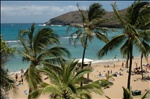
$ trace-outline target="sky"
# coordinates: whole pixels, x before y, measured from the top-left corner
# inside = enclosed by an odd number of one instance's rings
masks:
[[[76,4],[78,3],[80,8],[84,10],[88,9],[89,6],[93,3],[98,3],[102,4],[104,9],[107,11],[112,11],[111,3],[116,2],[117,6],[119,10],[122,9],[129,7],[133,1],[89,1],[83,0],[85,1],[1,1],[1,23],[36,23],[44,23],[50,20],[50,19],[66,13],[69,12],[78,10]]]

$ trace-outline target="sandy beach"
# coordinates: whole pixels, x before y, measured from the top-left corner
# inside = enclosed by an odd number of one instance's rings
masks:
[[[106,77],[99,77],[99,73],[102,73],[100,74],[104,75],[109,72],[109,73],[114,74],[116,72],[120,73],[123,75],[117,77],[113,76],[114,80],[113,82],[115,84],[109,88],[103,89],[104,93],[103,95],[99,95],[94,93],[92,93],[92,99],[108,99],[105,96],[105,95],[111,98],[112,99],[121,99],[123,96],[123,91],[122,87],[127,87],[127,83],[128,73],[127,74],[128,68],[125,68],[125,61],[123,60],[116,60],[118,61],[104,62],[93,62],[92,64],[93,70],[90,74],[89,78],[94,81],[99,79],[103,79]],[[144,90],[150,90],[150,80],[142,81],[141,79],[141,75],[139,74],[135,74],[131,76],[131,82],[132,90],[141,90],[141,95],[137,96],[134,96],[134,99],[139,99],[147,92]],[[26,91],[27,93],[28,91],[28,85],[26,81],[24,80],[23,84],[22,84],[19,86],[17,86],[18,90],[16,95],[15,96],[11,90],[9,93],[10,99],[27,99]],[[138,58],[134,58],[133,61],[132,70],[133,72],[135,67],[136,69],[136,64],[139,68],[140,66],[140,59]],[[142,69],[147,70],[148,73],[144,74],[144,76],[150,76],[150,67],[149,69],[144,66],[142,67],[144,68]],[[49,95],[42,95],[37,99],[49,99],[48,96]],[[147,61],[143,59],[143,65],[145,65],[149,63],[150,65],[150,57],[149,57],[148,61]],[[10,75],[15,79],[15,74]],[[45,80],[43,81],[49,82],[49,80]],[[122,64],[124,61],[124,66],[122,66]],[[20,80],[20,75],[19,73],[19,79],[17,80]],[[147,95],[150,96],[150,93]],[[45,77],[44,75],[43,80]],[[18,83],[19,82],[15,83],[18,84]],[[86,78],[86,75],[85,76]]]

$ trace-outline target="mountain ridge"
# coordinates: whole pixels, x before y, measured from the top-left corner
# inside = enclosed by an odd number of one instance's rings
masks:
[[[78,24],[82,25],[83,24],[82,21],[82,17],[79,11],[72,11],[67,13],[66,13],[50,19],[50,20],[44,23],[47,25],[67,25]],[[116,28],[114,27],[118,28],[116,27],[121,27],[120,23],[116,20],[111,20],[111,21],[101,24],[100,26],[105,27],[109,27]],[[105,19],[109,19],[115,17],[115,15],[113,11],[111,12],[106,12],[106,14],[102,17]],[[127,8],[125,9],[119,10],[120,15],[121,14],[125,14],[127,10]],[[83,14],[86,16],[87,16],[87,12],[82,10]]]

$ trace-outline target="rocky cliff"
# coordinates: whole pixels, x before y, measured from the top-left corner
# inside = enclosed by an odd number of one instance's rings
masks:
[[[81,15],[79,11],[73,11],[68,13],[67,13],[56,17],[51,19],[47,22],[45,23],[48,25],[65,25],[78,24],[82,24],[82,19]],[[120,27],[121,26],[118,21],[119,20],[111,20],[111,21],[103,23],[102,25],[101,23],[101,26],[108,27]],[[114,17],[114,15],[115,17],[114,12],[106,12],[106,14],[102,17],[105,19],[109,19]],[[121,14],[125,14],[127,10],[125,9],[119,11],[120,13]],[[87,17],[87,12],[85,11],[83,11],[84,15],[86,15]]]

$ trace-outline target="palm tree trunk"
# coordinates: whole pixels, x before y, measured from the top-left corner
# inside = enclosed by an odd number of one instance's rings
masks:
[[[29,87],[28,99],[31,99],[29,96],[30,93],[32,93],[32,88]]]
[[[31,87],[30,89],[29,87],[29,93],[33,92],[32,91]]]
[[[89,77],[90,73],[87,73],[87,79],[89,79]],[[89,67],[91,67],[91,63],[90,61]]]
[[[141,52],[141,69],[142,73],[141,71],[142,78],[143,80],[143,69],[142,64],[143,54]]]
[[[129,52],[127,55],[126,64],[126,68],[128,68],[128,64],[129,58]]]
[[[131,78],[131,74],[132,70],[131,72],[132,68],[132,55],[133,57],[132,52],[132,45],[130,45],[129,52],[129,57],[130,61],[129,68],[128,80],[127,87],[130,91],[130,84]]]
[[[86,35],[85,43],[83,51],[82,62],[81,69],[83,69],[84,65],[84,61],[86,49],[87,43],[87,37]],[[81,82],[80,86],[84,85],[83,84],[83,82]]]

